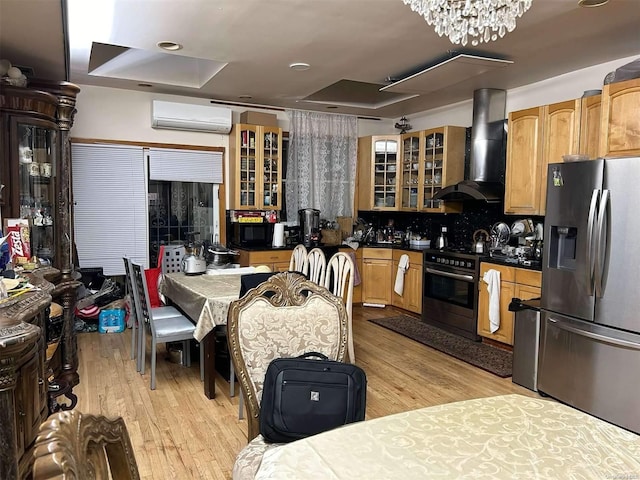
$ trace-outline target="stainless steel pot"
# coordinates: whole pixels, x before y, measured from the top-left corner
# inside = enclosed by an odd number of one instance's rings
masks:
[[[223,266],[233,262],[234,258],[240,254],[236,251],[234,251],[220,245],[215,245],[208,248],[207,253],[207,265],[211,265],[215,267]]]

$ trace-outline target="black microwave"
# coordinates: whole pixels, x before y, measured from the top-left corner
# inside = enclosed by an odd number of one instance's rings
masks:
[[[233,222],[230,230],[231,236],[231,243],[240,247],[271,247],[273,238],[274,224],[266,222],[260,223],[245,223]]]

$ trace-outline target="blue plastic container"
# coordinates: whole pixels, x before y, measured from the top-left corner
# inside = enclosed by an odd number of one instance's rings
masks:
[[[121,309],[114,309],[110,310],[104,310],[99,313],[98,330],[101,333],[119,333],[124,331],[125,327],[125,310]]]

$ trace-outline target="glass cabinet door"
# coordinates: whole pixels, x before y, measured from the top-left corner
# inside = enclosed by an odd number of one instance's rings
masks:
[[[394,139],[377,139],[374,143],[374,208],[394,208],[397,206],[396,197],[396,191],[398,180],[398,141]]]
[[[258,200],[256,187],[259,183],[257,168],[257,130],[246,128],[241,130],[240,134],[239,157],[240,170],[239,175],[239,201],[241,207],[257,208],[257,204]]]
[[[280,133],[280,129],[276,128],[263,127],[263,136],[262,151],[263,163],[262,206],[266,209],[276,209],[281,208],[282,204],[281,193],[279,190],[281,182],[281,161],[280,163],[282,141]]]
[[[43,260],[53,262],[55,251],[55,237],[54,233],[56,161],[55,157],[57,136],[57,130],[25,123],[16,122],[14,127],[16,131],[12,138],[17,139],[18,159],[19,166],[18,173],[18,181],[19,215],[21,219],[28,219],[30,228],[30,256],[36,256]]]
[[[422,137],[418,131],[417,133],[410,133],[402,135],[402,158],[401,183],[400,187],[401,191],[401,207],[404,209],[417,209],[418,205],[418,189],[421,182],[420,175],[421,172],[422,158],[420,154]]]
[[[442,202],[432,200],[432,198],[438,191],[442,189],[443,183],[444,147],[444,134],[439,130],[425,133],[424,150],[424,158],[422,184],[422,208],[428,209],[435,208],[440,208]]]

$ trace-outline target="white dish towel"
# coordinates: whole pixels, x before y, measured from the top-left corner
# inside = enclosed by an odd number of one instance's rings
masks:
[[[407,254],[403,254],[400,258],[398,264],[398,268],[396,276],[396,279],[394,287],[394,291],[399,295],[403,296],[404,280],[404,276],[406,271],[409,267],[409,257]]]
[[[500,272],[490,268],[483,276],[483,281],[487,284],[487,288],[489,295],[489,313],[490,329],[491,333],[495,333],[500,328]]]

